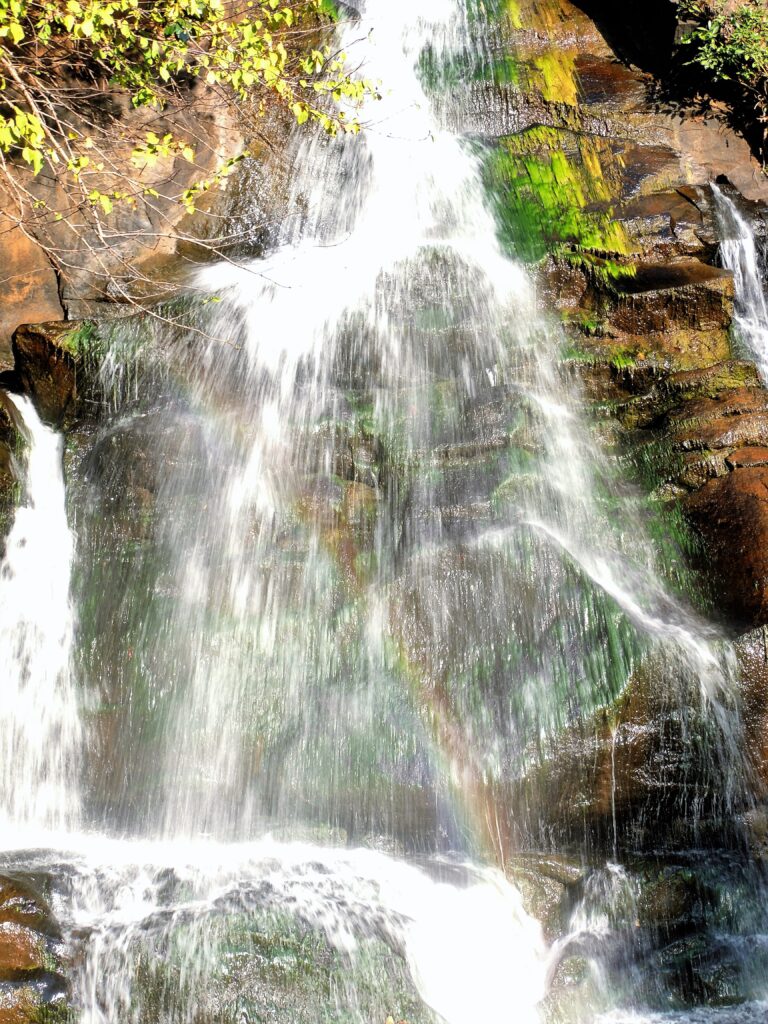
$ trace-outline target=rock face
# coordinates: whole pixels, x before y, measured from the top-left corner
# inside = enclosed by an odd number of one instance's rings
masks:
[[[622,425],[615,436],[617,453],[632,460],[658,448],[652,483],[661,498],[684,512],[700,546],[699,566],[712,580],[712,603],[733,630],[768,622],[768,578],[762,549],[768,523],[763,495],[763,451],[768,445],[768,402],[754,370],[732,359],[730,332],[733,316],[734,285],[729,272],[716,266],[718,231],[709,181],[724,173],[737,180],[750,198],[748,214],[764,225],[768,183],[743,141],[711,118],[680,106],[674,116],[653,105],[655,81],[635,67],[617,65],[611,46],[656,74],[665,74],[665,63],[653,64],[651,44],[673,52],[676,27],[674,5],[658,0],[642,15],[615,12],[599,0],[573,5],[566,0],[553,0],[543,5],[521,4],[521,23],[535,27],[535,44],[527,35],[509,37],[521,67],[517,84],[504,87],[508,107],[516,117],[499,118],[495,131],[515,129],[501,139],[489,160],[488,184],[496,188],[501,218],[521,254],[537,261],[545,308],[559,310],[589,396]]]
[[[0,876],[0,1024],[32,1024],[43,1019],[52,1023],[67,1018],[67,987],[62,975],[61,932],[46,902],[33,886],[20,878]]]
[[[764,626],[768,617],[768,398],[754,365],[736,358],[730,342],[735,290],[730,273],[717,266],[718,229],[709,182],[724,174],[750,200],[734,195],[758,226],[765,223],[768,183],[745,141],[726,127],[716,106],[707,112],[655,104],[658,83],[647,73],[664,74],[651,55],[675,48],[674,5],[662,0],[630,12],[599,0],[522,2],[519,19],[527,31],[502,33],[497,53],[513,51],[518,66],[515,81],[474,87],[477,107],[485,101],[486,181],[496,197],[502,240],[536,267],[545,311],[558,310],[570,345],[565,363],[579,377],[604,424],[609,453],[638,468],[638,482],[653,494],[661,513],[680,526],[681,546],[708,589],[708,615],[719,616],[732,633]],[[646,665],[629,680],[621,699],[577,728],[563,730],[540,772],[531,771],[518,791],[509,795],[512,825],[541,843],[604,850],[613,844],[680,843],[687,799],[686,743],[664,696],[671,681],[661,666]],[[765,750],[766,686],[759,659],[743,657],[744,693],[750,716],[749,745]],[[551,807],[546,821],[525,821],[528,807]],[[616,48],[636,65],[616,62]]]
[[[6,278],[2,302],[0,306],[0,372],[9,369],[13,363],[10,342],[11,334],[21,322],[42,322],[63,319],[64,311],[60,300],[58,279],[52,264],[41,249],[10,221],[0,215],[0,235],[5,266],[12,268],[10,276]]]
[[[736,466],[724,476],[708,480],[703,487],[686,501],[686,511],[704,539],[719,583],[719,594],[730,619],[738,625],[747,628],[768,622],[768,448],[750,448],[748,458],[762,460],[762,464]],[[763,421],[759,427],[764,438],[768,437],[768,425]]]
[[[88,375],[85,370],[91,333],[90,325],[84,323],[55,322],[46,324],[25,324],[14,332],[12,341],[14,361],[13,383],[32,398],[42,419],[57,428],[69,423],[83,412],[83,403],[89,390]]]

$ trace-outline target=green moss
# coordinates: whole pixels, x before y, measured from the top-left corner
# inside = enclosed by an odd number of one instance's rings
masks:
[[[61,347],[76,359],[84,358],[94,354],[94,351],[100,347],[100,341],[95,324],[91,321],[86,320],[79,323],[68,332],[62,335],[59,340]]]
[[[553,248],[569,245],[580,251],[624,256],[629,254],[630,242],[623,226],[616,219],[609,199],[616,190],[603,172],[604,157],[612,157],[605,141],[546,127],[536,127],[514,136],[503,138],[499,145],[483,152],[484,180],[495,205],[501,243],[526,261],[537,261]],[[605,259],[599,265],[609,277],[627,272],[623,264]]]
[[[559,246],[556,250],[558,256],[578,268],[598,287],[600,291],[615,292],[620,281],[635,277],[637,270],[634,262],[625,262],[595,253],[578,246],[567,248]]]
[[[618,370],[632,369],[636,366],[637,360],[636,354],[630,350],[622,349],[613,353],[610,360],[610,365]]]
[[[450,55],[438,54],[428,45],[422,52],[419,58],[419,78],[426,90],[433,92],[443,92],[459,85],[474,82],[492,83],[497,86],[518,85],[521,77],[520,63],[510,54],[490,57],[474,51],[470,52],[454,53]]]
[[[531,85],[538,88],[545,100],[552,103],[561,103],[574,106],[578,103],[579,95],[578,80],[575,69],[575,53],[564,50],[553,48],[534,58],[531,67],[533,71]]]
[[[700,576],[691,566],[702,554],[701,541],[691,529],[679,504],[652,497],[647,518],[647,532],[659,554],[659,567],[668,585],[679,595],[688,600],[693,599],[703,612],[711,607],[711,600]],[[681,454],[668,439],[660,438],[644,444],[635,444],[624,453],[624,461],[630,474],[646,493],[659,494],[667,483],[683,471],[684,463]]]
[[[467,0],[467,11],[470,22],[483,21],[499,21],[506,20],[512,28],[517,29],[521,28],[523,23],[520,0]]]

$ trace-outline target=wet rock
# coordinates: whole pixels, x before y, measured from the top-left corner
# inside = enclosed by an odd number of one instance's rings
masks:
[[[652,266],[639,267],[635,278],[621,278],[619,296],[607,314],[611,330],[620,337],[637,338],[644,351],[655,351],[680,369],[705,365],[728,359],[730,352],[728,331],[733,315],[733,282],[729,273],[697,264],[681,266],[674,270]]]
[[[16,501],[17,491],[17,483],[15,474],[13,470],[13,454],[16,442],[16,433],[9,404],[4,392],[0,389],[0,553],[2,549],[2,543],[9,530]]]
[[[42,936],[20,924],[12,922],[0,922],[0,978],[14,977],[21,972],[45,970],[45,943]]]
[[[739,637],[734,644],[740,667],[742,706],[742,716],[745,732],[745,746],[757,776],[768,792],[768,627],[760,627]],[[754,834],[768,839],[768,819],[754,821],[751,826]],[[764,847],[768,853],[768,841]],[[759,845],[764,845],[761,837]]]
[[[614,406],[614,413],[628,426],[646,428],[666,423],[666,415],[683,408],[684,404],[708,398],[715,399],[726,393],[742,388],[762,388],[755,364],[743,361],[727,360],[701,367],[671,372],[650,363],[639,363],[623,369],[613,368],[607,386],[614,397],[625,396],[624,402]]]
[[[697,452],[693,454],[686,454],[683,458],[683,468],[675,475],[675,482],[685,488],[692,490],[696,490],[702,487],[708,480],[726,475],[729,470],[726,457],[720,452]]]
[[[82,325],[70,322],[49,322],[49,323],[21,325],[15,332],[12,341],[16,375],[24,392],[32,398],[41,417],[56,427],[78,414],[83,396],[77,367],[82,363],[83,354],[78,345],[78,330]]]
[[[52,911],[43,897],[32,885],[18,878],[0,876],[0,924],[11,924],[25,927],[48,937],[56,938],[60,937],[60,930]]]
[[[588,277],[582,268],[570,261],[549,255],[539,270],[539,279],[548,308],[576,314],[585,305],[589,284]]]
[[[579,860],[562,856],[539,854],[526,854],[512,857],[505,866],[506,873],[520,892],[525,910],[540,922],[548,941],[553,941],[561,936],[566,928],[570,903],[569,888],[583,880],[588,870]]]
[[[761,447],[768,443],[768,393],[760,389],[735,389],[716,398],[691,402],[670,413],[667,420],[670,438],[679,449],[684,451],[715,450],[743,447]]]
[[[668,991],[684,1006],[709,1005],[719,1006],[734,1005],[744,1000],[742,977],[743,965],[734,950],[714,937],[703,934],[696,934],[678,940],[665,947],[655,960],[656,969],[660,971]]]
[[[768,465],[768,448],[762,447],[745,447],[731,453],[725,460],[729,469],[746,468],[756,466],[764,466]]]
[[[46,901],[33,885],[19,878],[0,876],[0,1024],[32,1024],[41,1020],[52,1021],[67,1019],[66,983],[61,973],[62,962],[59,949],[60,929]]]
[[[528,807],[537,807],[538,817],[527,824],[535,842],[549,841],[555,849],[582,848],[590,853],[622,848],[663,850],[692,839],[689,801],[703,799],[696,807],[702,835],[710,826],[702,823],[709,818],[716,830],[721,807],[718,803],[719,795],[708,778],[711,762],[707,754],[693,754],[686,736],[687,731],[701,729],[694,710],[698,680],[681,681],[682,667],[653,657],[635,671],[620,696],[611,706],[600,710],[579,725],[561,730],[545,749],[542,762],[530,769],[524,782],[513,790],[512,802],[519,820],[524,820]],[[689,722],[679,709],[688,705],[691,709]],[[692,776],[702,788],[691,787]]]
[[[659,191],[633,198],[621,208],[620,215],[635,244],[640,246],[645,260],[661,262],[683,257],[694,257],[707,260],[714,256],[718,240],[703,189],[681,186],[677,188]]]
[[[707,897],[695,872],[689,868],[674,866],[663,868],[643,882],[638,903],[638,926],[660,930],[668,934],[690,930],[702,926],[705,920],[705,902]]]
[[[0,1024],[34,1024],[39,1018],[40,1004],[34,989],[24,986],[6,986],[0,983]]]
[[[716,606],[735,624],[749,629],[768,622],[768,466],[752,465],[737,468],[727,475],[710,480],[698,491],[686,498],[683,505],[686,515],[704,542],[707,560],[714,578]],[[751,445],[768,442],[768,422],[752,418],[748,428],[732,428],[727,437],[749,437],[744,443]]]

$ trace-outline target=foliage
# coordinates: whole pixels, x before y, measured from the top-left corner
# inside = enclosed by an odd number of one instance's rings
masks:
[[[694,48],[692,62],[709,72],[716,81],[733,81],[748,92],[754,101],[758,119],[764,126],[768,124],[768,7],[763,0],[743,0],[738,6],[727,0],[677,0],[681,13],[699,23],[689,34],[685,42]],[[768,135],[768,128],[763,128],[763,139]]]
[[[270,109],[283,108],[300,124],[315,123],[330,134],[359,131],[354,109],[373,87],[353,76],[345,67],[345,53],[334,53],[323,30],[337,9],[326,0],[67,0],[0,0],[0,166],[28,223],[31,213],[51,219],[73,218],[89,208],[97,223],[119,204],[129,205],[161,198],[146,172],[154,166],[191,165],[182,185],[162,197],[182,204],[191,213],[201,195],[221,185],[245,154],[222,158],[214,168],[196,163],[199,142],[182,114],[194,96],[209,95],[209,108],[228,112],[248,136],[258,136],[258,119]],[[25,165],[33,177],[53,180],[71,200],[69,209],[48,210],[49,197],[19,172]]]

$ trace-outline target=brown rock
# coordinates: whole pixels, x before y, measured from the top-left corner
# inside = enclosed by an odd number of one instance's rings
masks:
[[[0,978],[14,976],[21,972],[40,971],[45,970],[45,941],[42,935],[18,923],[7,921],[0,923]]]
[[[60,931],[51,910],[46,901],[34,887],[19,879],[0,875],[0,924],[9,923],[20,925],[37,931],[47,936],[59,937]]]
[[[752,467],[753,466],[764,466],[768,465],[768,448],[760,447],[744,447],[730,454],[726,459],[727,466],[731,469]]]
[[[0,370],[7,369],[12,365],[11,350],[11,335],[20,323],[62,320],[64,313],[59,297],[57,276],[50,261],[42,249],[9,220],[0,213],[0,238],[2,242],[0,250],[5,271],[3,281],[3,300],[0,306]]]
[[[745,746],[758,777],[764,786],[768,787],[768,631],[764,626],[740,637],[734,644],[739,662],[742,700],[742,719],[745,731]]]
[[[34,1024],[41,1020],[52,1020],[51,1010],[65,1017],[66,981],[59,972],[59,953],[56,942],[62,934],[47,903],[34,886],[20,878],[0,876],[0,1024]]]
[[[12,343],[16,370],[24,392],[32,398],[41,417],[57,427],[77,413],[79,402],[77,366],[81,359],[71,339],[79,324],[70,322],[50,322],[37,324],[25,324],[19,327],[14,334]]]
[[[760,447],[768,445],[768,417],[763,412],[719,416],[709,420],[698,420],[685,422],[671,431],[671,437],[680,448],[685,451],[715,450],[745,446],[753,446]]]
[[[692,490],[699,489],[710,479],[725,475],[728,471],[726,459],[721,453],[707,453],[703,455],[698,453],[684,455],[684,467],[677,479],[680,484]]]
[[[0,1024],[35,1024],[39,1020],[40,1000],[36,992],[30,987],[0,987]]]
[[[663,391],[681,401],[686,401],[706,397],[715,397],[722,392],[744,387],[761,387],[760,380],[755,364],[739,360],[729,360],[703,368],[680,371],[669,375],[663,383]]]
[[[726,476],[710,480],[698,491],[685,500],[684,509],[690,521],[704,541],[707,561],[716,585],[716,605],[737,625],[750,629],[768,622],[768,466],[754,465],[749,467],[737,468]],[[768,424],[766,424],[766,440],[768,444]]]
[[[639,335],[667,332],[672,329],[703,331],[715,331],[729,328],[733,314],[733,280],[729,272],[695,263],[663,268],[654,266],[640,267],[636,277],[622,283],[624,292],[611,316],[612,323],[620,330],[628,334]]]
[[[593,718],[559,733],[547,758],[532,771],[519,791],[510,800],[521,818],[527,807],[546,808],[545,816],[531,823],[534,830],[541,828],[544,836],[558,835],[558,842],[582,841],[585,834],[600,843],[618,839],[630,830],[633,845],[643,842],[643,830],[648,829],[647,840],[656,844],[664,829],[677,829],[686,815],[681,811],[690,789],[690,752],[681,734],[679,721],[668,700],[669,689],[674,685],[675,669],[652,660],[637,671],[615,704],[596,713]]]

